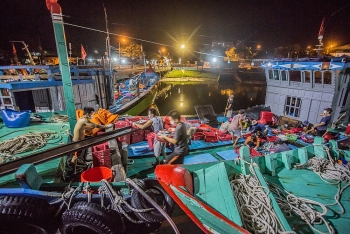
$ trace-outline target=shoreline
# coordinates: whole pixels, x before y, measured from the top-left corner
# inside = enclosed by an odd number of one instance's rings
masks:
[[[203,82],[207,81],[210,82],[217,82],[217,78],[203,78],[187,77],[183,77],[181,78],[161,78],[160,81],[165,82]]]

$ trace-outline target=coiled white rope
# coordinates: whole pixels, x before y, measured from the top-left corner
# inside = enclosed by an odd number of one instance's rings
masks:
[[[64,122],[68,122],[69,120],[68,116],[66,115],[59,114],[55,114],[50,118],[50,122],[57,122],[59,123]]]
[[[18,157],[15,155],[25,152],[38,149],[43,147],[48,144],[48,140],[58,139],[58,142],[63,138],[54,131],[50,131],[46,132],[42,132],[30,133],[26,134],[7,140],[1,142],[0,147],[0,163],[1,163],[13,160]]]
[[[249,231],[256,233],[282,233],[281,229],[281,225],[279,220],[272,206],[271,200],[268,196],[269,192],[270,192],[268,188],[261,186],[257,178],[253,169],[253,163],[250,166],[251,175],[236,174],[234,178],[230,183],[237,203],[239,212],[243,223],[243,227]]]
[[[298,197],[290,193],[284,189],[280,187],[275,184],[268,182],[269,188],[271,192],[275,195],[275,198],[278,204],[284,213],[287,213],[290,217],[293,212],[303,220],[317,233],[323,234],[324,233],[317,229],[312,225],[316,224],[320,224],[324,223],[326,225],[328,232],[332,234],[335,233],[333,227],[329,225],[329,223],[325,220],[323,216],[327,214],[327,210],[326,206],[321,203],[308,199]],[[321,212],[315,209],[315,206],[318,206],[321,210]]]

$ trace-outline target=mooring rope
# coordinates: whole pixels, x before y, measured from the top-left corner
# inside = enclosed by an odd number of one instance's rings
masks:
[[[272,206],[271,199],[267,196],[270,192],[268,188],[261,186],[257,178],[253,169],[253,163],[250,166],[251,175],[236,174],[234,178],[230,183],[237,203],[239,212],[243,223],[243,227],[249,231],[256,233],[283,233],[280,222]]]
[[[323,234],[324,233],[314,227],[314,224],[320,224],[324,223],[328,229],[328,233],[335,234],[333,227],[329,225],[329,223],[325,220],[323,216],[326,215],[327,211],[326,205],[309,199],[298,197],[273,183],[268,182],[269,188],[271,192],[275,195],[275,198],[278,204],[284,213],[287,213],[290,217],[293,212],[303,220],[317,233]],[[321,212],[315,209],[315,205],[321,208]]]
[[[59,123],[64,122],[68,122],[69,120],[68,116],[66,115],[59,114],[55,114],[50,118],[50,122],[57,122]]]
[[[25,152],[38,149],[43,147],[48,144],[48,140],[58,139],[56,143],[63,138],[54,131],[48,131],[46,132],[42,132],[30,133],[26,134],[7,140],[3,141],[0,145],[0,163],[7,162],[15,159],[18,157],[15,155]]]

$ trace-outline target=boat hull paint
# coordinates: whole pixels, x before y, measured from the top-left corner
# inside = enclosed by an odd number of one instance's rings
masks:
[[[192,177],[186,169],[177,165],[162,165],[156,167],[155,173],[158,180],[162,186],[180,207],[204,233],[250,233],[241,227],[198,199],[193,196],[193,186]]]

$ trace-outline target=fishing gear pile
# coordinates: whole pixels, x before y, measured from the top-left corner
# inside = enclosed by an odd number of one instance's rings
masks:
[[[54,114],[50,119],[50,122],[55,122],[59,123],[64,122],[68,122],[69,120],[69,119],[67,115],[58,114]]]

